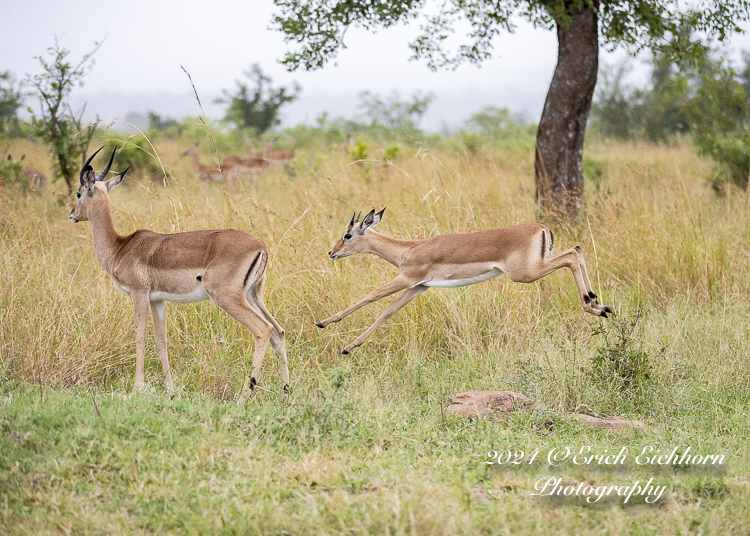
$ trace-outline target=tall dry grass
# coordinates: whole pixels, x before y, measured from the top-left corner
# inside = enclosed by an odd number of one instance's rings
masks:
[[[706,180],[710,164],[696,157],[690,146],[664,147],[608,143],[589,147],[586,153],[602,163],[603,174],[586,184],[586,209],[577,228],[555,230],[557,250],[581,244],[599,301],[612,306],[621,320],[641,308],[645,313],[634,334],[654,365],[647,396],[636,400],[629,392],[616,393],[590,373],[593,353],[606,342],[591,329],[602,321],[582,312],[571,273],[561,271],[531,285],[513,284],[508,278],[461,289],[433,289],[404,308],[349,357],[338,351],[376,319],[387,303],[378,301],[321,332],[313,324],[351,304],[395,276],[395,268],[372,256],[351,257],[334,263],[325,255],[344,230],[353,211],[388,208],[378,230],[400,238],[417,239],[444,233],[464,233],[534,221],[532,151],[518,147],[486,148],[475,155],[452,149],[407,151],[389,167],[378,161],[354,166],[342,150],[315,154],[299,150],[292,175],[279,168],[263,174],[254,192],[243,182],[235,193],[218,184],[200,185],[177,143],[164,141],[156,145],[169,176],[167,189],[144,177],[130,176],[111,196],[115,226],[122,235],[141,228],[168,233],[210,228],[239,228],[263,239],[271,252],[265,301],[286,331],[293,386],[301,391],[318,386],[320,373],[341,370],[354,380],[411,392],[425,389],[441,399],[464,389],[513,388],[535,397],[551,409],[620,413],[642,412],[658,419],[665,407],[681,408],[704,392],[716,392],[726,407],[746,402],[750,378],[747,299],[750,294],[750,197],[732,188],[717,196]],[[78,386],[99,390],[130,389],[134,373],[133,309],[130,300],[116,291],[95,259],[88,224],[67,221],[68,208],[59,204],[61,184],[39,197],[24,197],[12,190],[0,191],[0,266],[3,276],[0,317],[0,373],[7,378],[58,388]],[[191,305],[168,304],[169,353],[179,397],[202,391],[225,401],[235,397],[248,366],[252,339],[245,329],[209,302]],[[147,379],[156,390],[164,389],[152,340],[148,340]],[[264,366],[263,384],[277,390],[276,364],[270,351]],[[736,426],[739,421],[731,409],[716,407],[716,426]]]

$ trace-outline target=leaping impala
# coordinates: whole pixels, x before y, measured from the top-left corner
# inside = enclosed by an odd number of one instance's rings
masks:
[[[606,318],[612,311],[610,307],[599,305],[588,276],[581,248],[577,246],[552,257],[553,237],[550,228],[540,222],[466,234],[448,234],[415,241],[400,240],[375,232],[372,228],[381,221],[385,208],[377,213],[373,210],[356,226],[360,218],[353,215],[345,233],[328,254],[333,260],[360,253],[370,253],[378,256],[400,269],[400,274],[389,283],[375,290],[350,307],[316,324],[320,328],[341,320],[348,315],[366,305],[398,292],[403,291],[368,329],[342,350],[342,354],[347,354],[360,345],[384,322],[415,297],[433,287],[458,287],[476,284],[507,274],[513,282],[531,283],[563,267],[571,269],[580,294],[583,308],[586,312]]]
[[[90,163],[101,147],[83,163],[77,200],[69,215],[71,222],[89,221],[92,232],[94,251],[99,262],[112,278],[115,287],[133,300],[135,312],[136,368],[134,391],[139,392],[144,386],[145,340],[150,306],[153,317],[154,333],[168,395],[175,396],[167,353],[166,316],[165,302],[189,303],[210,299],[251,331],[256,343],[251,376],[246,378],[239,402],[244,402],[257,384],[264,355],[270,340],[279,361],[279,372],[284,391],[288,390],[289,378],[284,331],[264,305],[263,293],[268,255],[264,242],[236,229],[195,231],[172,234],[160,234],[147,230],[138,230],[127,236],[119,235],[113,225],[108,194],[120,184],[129,168],[104,181],[114,159],[115,150],[102,172],[97,177]]]

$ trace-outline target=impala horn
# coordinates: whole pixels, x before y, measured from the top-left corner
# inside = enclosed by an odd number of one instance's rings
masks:
[[[97,181],[101,181],[105,178],[109,171],[114,159],[116,151],[117,151],[118,147],[116,145],[115,148],[112,153],[107,164],[100,174],[98,175],[96,179]]]
[[[97,154],[99,152],[105,147],[103,145],[87,159],[84,163],[81,169],[80,176],[80,181],[81,185],[84,185],[84,173],[90,169],[93,171],[93,169],[90,164],[93,159]]]

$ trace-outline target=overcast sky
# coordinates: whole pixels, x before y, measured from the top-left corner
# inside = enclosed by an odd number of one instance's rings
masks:
[[[365,90],[387,93],[398,89],[404,97],[417,90],[434,92],[438,97],[430,110],[426,127],[439,128],[443,121],[454,126],[485,105],[494,105],[525,113],[530,120],[538,120],[556,59],[556,35],[520,22],[517,33],[502,35],[494,41],[496,56],[479,67],[466,64],[455,70],[430,71],[423,61],[408,61],[410,54],[407,44],[418,32],[418,23],[373,34],[355,28],[347,33],[347,49],[322,71],[289,73],[278,62],[289,48],[280,33],[269,26],[274,8],[271,0],[211,1],[179,0],[110,2],[78,0],[0,0],[3,22],[0,34],[0,70],[9,69],[20,78],[39,71],[39,63],[33,56],[44,55],[56,36],[75,62],[94,47],[94,42],[103,41],[84,86],[74,91],[74,102],[88,101],[88,110],[106,121],[129,112],[151,110],[170,116],[198,115],[199,111],[188,79],[180,65],[190,73],[209,116],[220,117],[223,107],[210,103],[225,88],[234,88],[234,82],[251,63],[259,63],[276,85],[286,85],[295,79],[303,87],[302,99],[286,110],[286,123],[312,121],[324,108],[334,116],[352,116],[358,93]],[[750,38],[743,36],[732,40],[733,49],[750,48]],[[601,61],[616,61],[603,51]]]

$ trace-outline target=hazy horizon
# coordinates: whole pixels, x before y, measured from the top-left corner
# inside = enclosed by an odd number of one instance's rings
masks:
[[[20,78],[40,72],[38,57],[58,39],[62,47],[71,51],[69,59],[74,64],[99,41],[104,41],[94,57],[95,64],[84,80],[84,87],[74,89],[70,99],[71,107],[77,110],[86,102],[87,118],[99,117],[104,122],[152,110],[162,116],[177,119],[201,113],[185,70],[189,72],[209,118],[220,119],[224,109],[213,102],[223,89],[232,90],[250,64],[257,62],[279,87],[298,82],[303,89],[299,100],[282,108],[283,126],[312,122],[325,110],[332,117],[354,117],[358,94],[366,90],[385,95],[397,89],[404,98],[416,91],[433,92],[436,97],[420,125],[430,131],[458,128],[474,113],[490,105],[524,114],[529,121],[538,122],[557,58],[556,32],[536,28],[518,18],[516,33],[502,33],[494,39],[494,56],[480,65],[463,64],[456,70],[429,71],[424,60],[409,61],[410,51],[407,45],[418,34],[419,21],[374,33],[354,27],[347,34],[347,48],[323,68],[316,71],[287,72],[278,62],[291,47],[285,44],[281,33],[270,27],[274,7],[271,0],[240,2],[217,0],[210,5],[194,0],[155,3],[138,0],[117,4],[75,0],[53,3],[42,0],[0,0],[4,15],[4,30],[0,35],[0,71],[8,69]],[[737,58],[739,48],[750,49],[750,35],[733,36],[727,51]],[[600,64],[611,64],[626,56],[622,48],[614,53],[601,49]],[[646,72],[640,60],[635,60],[632,79],[642,82]],[[457,27],[457,36],[448,41],[454,46],[462,42],[463,27]]]
[[[221,120],[227,105],[214,102],[221,94],[203,94],[199,91],[202,108],[198,104],[194,93],[186,91],[178,94],[170,92],[131,94],[103,90],[96,93],[79,92],[71,97],[71,108],[77,112],[85,108],[85,121],[93,121],[98,116],[105,125],[116,118],[132,122],[139,128],[147,128],[148,112],[155,112],[165,119],[181,119],[203,115],[209,119]],[[524,92],[517,88],[509,87],[495,93],[485,92],[475,88],[468,88],[460,93],[448,93],[436,94],[420,123],[420,127],[431,132],[459,130],[471,116],[486,107],[491,106],[508,109],[531,123],[538,122],[547,92]],[[341,118],[354,119],[359,116],[358,104],[360,99],[356,93],[345,93],[305,92],[304,87],[299,99],[282,107],[280,112],[281,129],[301,124],[313,125],[322,113],[327,112],[330,119]],[[114,127],[121,130],[129,130],[124,123]],[[411,93],[399,92],[402,98],[408,97]]]

